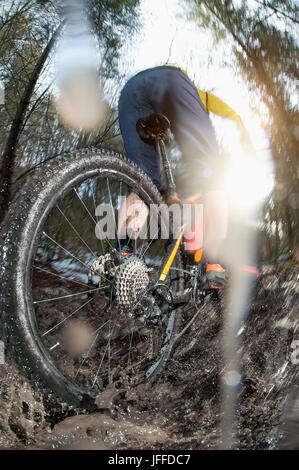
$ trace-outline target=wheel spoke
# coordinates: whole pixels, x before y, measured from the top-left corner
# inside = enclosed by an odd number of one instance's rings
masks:
[[[139,251],[140,251],[139,258],[141,259],[143,255],[142,253],[143,251],[144,245],[148,246],[147,245],[145,242],[146,238],[144,238],[142,242],[142,243],[141,247]],[[152,212],[150,218],[148,222],[148,226],[147,231],[149,227],[149,229],[150,229],[152,218],[153,215]]]
[[[95,225],[97,224],[96,220],[95,220],[87,207],[84,202],[79,195],[76,189],[74,189],[75,192],[77,196],[81,202],[87,212],[93,221]],[[105,240],[109,245],[112,250],[113,248],[108,238],[106,237],[105,236]],[[103,245],[102,246],[103,248]]]
[[[108,372],[107,370],[108,378],[108,382],[110,385],[111,381],[111,365],[110,361],[111,361],[110,355],[111,351],[111,335],[110,324],[109,326],[109,332],[108,349]]]
[[[144,251],[143,254],[141,249],[141,252],[140,257],[144,257],[146,252],[147,252],[150,246],[152,245],[153,241],[157,240],[157,238],[156,238],[159,232],[159,225],[158,228],[154,236],[151,240],[146,246]],[[156,212],[156,214],[159,220],[159,213],[157,209],[158,208],[155,208]],[[152,220],[153,213],[151,213],[150,222],[151,224],[151,218]]]
[[[68,223],[77,236],[83,243],[94,257],[96,257],[96,255],[88,245],[83,239],[73,225],[65,215],[61,209],[60,209],[58,205],[56,206],[59,211]]]
[[[45,232],[42,233],[48,238],[55,244],[68,254],[79,262],[87,268],[89,269],[89,266],[81,260],[74,255],[72,253],[62,246],[55,240],[51,237]]]
[[[107,351],[108,347],[109,342],[108,344],[107,342],[107,345],[105,349],[104,354],[103,354],[98,368],[93,381],[92,384],[92,388],[93,388],[96,382],[100,371],[102,366],[103,361]]]
[[[108,323],[112,320],[107,320],[107,321],[93,332],[94,335],[95,333],[95,337],[92,342],[88,350],[87,354],[82,361],[76,373],[75,378],[77,377],[81,369],[86,361],[89,357],[89,355],[92,349],[95,344],[101,329]]]
[[[62,246],[55,240],[51,237],[45,232],[42,233],[46,236],[54,243],[71,256],[78,261],[87,268],[90,269],[90,267],[85,263],[74,255],[68,250]],[[99,277],[110,283],[112,282],[110,281],[104,277],[104,279],[100,273],[98,273]]]
[[[131,347],[133,339],[133,332],[131,327],[130,329],[130,325],[128,317],[127,312],[125,312],[125,316],[127,327],[128,333],[130,340],[128,356],[128,364],[129,366],[131,355]]]
[[[70,314],[65,318],[58,323],[42,334],[42,337],[46,336],[49,333],[66,321],[68,319],[71,317],[80,310],[86,305],[90,302],[91,302],[91,299],[88,300],[88,301],[83,304]]]
[[[95,214],[96,212],[96,206],[97,208],[95,197],[95,193],[96,191],[93,191],[92,194],[92,196],[94,208]],[[104,247],[102,239],[100,239],[101,249],[102,249],[102,253],[104,253]],[[97,191],[97,189],[98,183],[98,179],[97,177],[95,187]]]
[[[37,304],[54,301],[55,300],[59,300],[72,297],[78,296],[89,293],[105,289],[107,289],[108,286],[103,286],[98,288],[97,288],[79,292],[77,293],[64,295],[64,296],[53,297],[53,298],[35,301],[33,301],[33,304]]]
[[[74,187],[74,191],[77,196],[85,209],[88,214],[96,226],[96,222],[97,224],[96,220],[93,217],[89,210],[82,199],[81,198],[78,193],[76,189]]]
[[[158,229],[155,235],[151,240],[150,243],[148,243],[143,253],[142,252],[140,256],[143,257],[144,257],[146,252],[147,252],[149,248],[156,239],[157,234],[158,236],[159,229]]]
[[[47,273],[54,276],[62,279],[68,282],[70,282],[78,284],[83,286],[85,287],[87,286],[86,282],[85,284],[75,280],[70,279],[52,272],[39,267],[35,265],[34,264],[34,268]]]
[[[49,354],[68,381],[72,380],[75,386],[93,396],[109,384],[117,380],[126,384],[133,374],[139,376],[146,372],[145,364],[157,353],[165,338],[167,323],[161,323],[155,333],[157,337],[152,345],[151,330],[145,321],[145,315],[141,306],[141,295],[137,295],[130,310],[135,310],[134,314],[119,308],[116,287],[122,296],[122,279],[116,259],[111,250],[120,249],[122,241],[119,237],[118,224],[122,201],[133,189],[145,203],[149,204],[154,197],[142,188],[142,179],[133,179],[123,172],[110,169],[102,173],[96,172],[96,177],[89,177],[70,189],[55,204],[44,227],[40,240],[40,248],[32,265],[34,274],[32,315],[36,315],[41,338]],[[146,254],[146,260],[141,260],[153,271],[149,276],[149,282],[155,279],[165,254],[162,250],[165,244],[162,239],[156,244],[164,220],[156,208],[147,218],[142,231],[136,237],[133,230],[127,237],[136,257],[143,258]],[[113,211],[114,230],[111,235],[106,234],[98,241],[92,231],[102,217],[96,213],[97,204],[108,203]],[[142,276],[138,270],[132,270],[132,290]],[[152,223],[156,232],[152,238],[149,233]],[[88,283],[83,282],[88,273],[92,274]],[[39,261],[40,256],[47,258],[45,264]],[[175,262],[171,269],[179,269],[179,265]],[[79,222],[77,218],[78,212],[83,220]],[[157,298],[156,303],[159,308],[161,301]],[[157,211],[158,219],[152,222]],[[42,282],[38,285],[39,276]],[[48,274],[43,276],[39,272]],[[141,186],[137,185],[140,180]]]
[[[117,227],[115,213],[113,206],[111,194],[109,180],[110,179],[106,178],[106,182],[109,196],[110,204],[112,208],[113,212],[114,225],[115,231],[116,236],[119,249],[120,252],[120,243],[117,232]]]

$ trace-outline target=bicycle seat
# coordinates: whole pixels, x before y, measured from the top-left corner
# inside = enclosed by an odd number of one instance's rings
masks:
[[[136,129],[138,133],[140,138],[146,143],[150,145],[155,145],[158,138],[162,140],[167,144],[170,142],[171,138],[170,127],[170,123],[166,116],[158,113],[154,113],[147,116],[138,120],[136,124]]]

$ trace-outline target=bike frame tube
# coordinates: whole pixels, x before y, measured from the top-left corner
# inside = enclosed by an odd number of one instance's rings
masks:
[[[182,239],[184,232],[185,227],[183,227],[180,234],[178,239],[164,267],[159,279],[160,281],[164,281],[170,269],[177,252],[180,244],[181,244]]]
[[[176,193],[176,187],[173,176],[170,163],[163,139],[158,135],[157,138],[156,145],[156,149],[160,157],[166,180],[166,184],[167,188],[166,190],[169,195],[177,194]]]

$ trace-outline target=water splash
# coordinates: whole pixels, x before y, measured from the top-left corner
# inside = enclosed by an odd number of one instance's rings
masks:
[[[99,61],[95,38],[91,31],[91,27],[88,21],[82,0],[64,0],[64,6],[65,24],[64,33],[58,48],[57,54],[56,69],[59,92],[59,96],[56,102],[57,110],[63,122],[69,127],[78,132],[90,132],[98,130],[103,123],[106,107],[103,100],[103,95],[99,80],[97,65]]]
[[[255,279],[245,268],[249,266],[255,266],[257,243],[255,232],[252,227],[257,223],[261,209],[266,199],[272,191],[274,179],[274,170],[272,153],[270,149],[251,155],[247,155],[233,168],[232,172],[227,178],[227,192],[230,197],[230,205],[231,209],[230,220],[232,228],[226,244],[226,249],[223,258],[231,273],[230,282],[230,290],[228,298],[223,335],[224,372],[222,376],[222,413],[221,432],[222,436],[220,448],[231,449],[237,444],[235,435],[237,399],[239,394],[242,382],[240,367],[240,331],[248,315],[250,296]]]

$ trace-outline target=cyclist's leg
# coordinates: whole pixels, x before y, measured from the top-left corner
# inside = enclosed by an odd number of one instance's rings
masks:
[[[211,224],[211,213],[213,213],[212,217],[216,218],[218,228],[222,216],[224,225],[228,223],[224,198],[221,198],[221,189],[219,177],[220,160],[216,138],[212,124],[196,89],[191,81],[178,69],[168,69],[164,72],[166,76],[163,82],[167,84],[163,98],[162,107],[158,110],[169,118],[177,142],[182,152],[182,164],[179,188],[180,192],[187,198],[203,190],[205,209],[209,206],[205,195],[212,194],[212,211],[205,210],[205,217],[207,224],[207,232]],[[212,286],[221,287],[225,278],[225,270],[219,265],[217,248],[219,244],[218,236],[221,230],[210,231],[210,237],[205,236],[205,247],[204,252],[208,257],[208,276]],[[209,237],[212,250],[207,250],[207,241]],[[214,196],[219,194],[220,197],[216,200]]]
[[[126,156],[140,167],[151,179],[155,183],[159,190],[163,189],[161,177],[161,169],[160,158],[156,152],[155,148],[143,142],[140,138],[136,130],[136,124],[139,119],[155,112],[155,111],[148,99],[143,76],[145,72],[135,76],[128,81],[121,93],[119,104],[119,117],[120,127],[125,146]],[[145,203],[135,193],[131,193],[121,207],[118,225],[118,236],[122,251],[127,252],[132,250],[132,241],[136,239],[141,231],[143,226],[146,222],[149,210]]]
[[[170,120],[176,141],[182,153],[180,173],[181,173],[178,184],[185,197],[189,197],[199,192],[199,188],[204,191],[207,187],[210,190],[218,184],[217,177],[221,162],[218,149],[215,132],[211,122],[198,93],[195,87],[189,78],[179,70],[176,69],[168,71],[168,86],[163,101],[163,111]]]
[[[182,160],[183,166],[182,170],[186,175],[186,189],[190,196],[198,192],[198,187],[206,181],[211,182],[214,170],[219,164],[219,154],[214,130],[196,89],[188,77],[176,67],[162,66],[141,72],[128,81],[121,94],[119,105],[119,116],[121,132],[123,137],[127,157],[139,165],[150,177],[161,191],[162,187],[160,159],[154,148],[143,142],[136,131],[136,123],[138,119],[152,113],[161,113],[166,115],[170,121],[177,142],[183,153]]]
[[[129,80],[121,92],[118,109],[119,113],[120,130],[124,141],[126,156],[140,167],[150,178],[161,191],[163,187],[161,176],[162,171],[160,159],[154,147],[143,142],[140,138],[136,130],[136,124],[138,119],[157,112],[148,98],[144,78],[146,72],[138,74]]]

